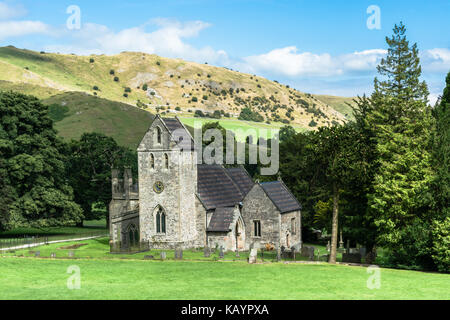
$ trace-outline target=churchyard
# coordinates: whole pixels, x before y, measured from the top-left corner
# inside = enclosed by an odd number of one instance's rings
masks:
[[[153,250],[134,254],[110,254],[108,237],[81,241],[58,243],[0,253],[1,288],[0,299],[170,299],[312,299],[450,299],[450,275],[444,274],[401,270],[368,268],[364,266],[330,265],[324,262],[312,261],[307,257],[297,254],[295,264],[292,257],[284,256],[279,263],[275,251],[263,252],[259,249],[256,264],[248,264],[249,252],[240,252],[238,258],[235,252],[224,252],[222,257],[220,248],[208,253],[201,249],[183,251],[176,261],[174,251]],[[78,290],[68,287],[74,268],[80,272],[80,286]],[[371,279],[375,274],[378,278],[378,285],[373,286]],[[315,245],[316,250],[326,252],[326,247]]]

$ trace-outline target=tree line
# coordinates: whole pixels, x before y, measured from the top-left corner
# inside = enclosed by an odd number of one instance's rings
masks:
[[[395,26],[392,37],[387,37],[388,53],[378,66],[378,75],[374,80],[374,90],[371,95],[356,98],[354,110],[355,120],[346,124],[320,128],[316,131],[298,134],[290,127],[283,128],[280,133],[280,170],[283,179],[303,205],[302,218],[305,240],[311,239],[313,229],[327,230],[331,235],[331,246],[330,263],[335,263],[338,234],[342,231],[345,237],[355,244],[365,245],[369,252],[375,252],[375,247],[382,247],[387,253],[385,265],[418,269],[450,271],[450,221],[449,190],[450,128],[449,124],[450,92],[450,72],[447,78],[444,93],[434,107],[428,105],[428,89],[426,83],[420,80],[421,68],[417,44],[410,44],[406,37],[406,27],[401,24]]]

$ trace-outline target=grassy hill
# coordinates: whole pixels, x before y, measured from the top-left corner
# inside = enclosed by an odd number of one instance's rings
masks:
[[[356,98],[350,97],[342,97],[326,95],[315,95],[316,98],[326,104],[330,106],[334,109],[350,119],[353,118],[353,111],[349,104],[352,106],[356,106],[353,100]]]
[[[247,107],[261,115],[264,122],[289,122],[297,127],[308,128],[313,119],[317,126],[331,125],[336,122],[341,123],[345,120],[345,115],[333,108],[335,102],[327,102],[314,96],[264,78],[227,69],[175,59],[170,59],[142,53],[126,52],[114,56],[100,55],[84,56],[56,54],[23,50],[11,46],[0,48],[0,80],[8,81],[1,86],[18,87],[23,92],[30,92],[42,98],[48,98],[49,91],[64,92],[76,91],[83,92],[109,100],[139,107],[153,113],[157,112],[183,115],[190,118],[197,109],[209,114],[218,111],[229,113],[231,118],[237,118],[243,108]]]
[[[55,127],[61,136],[67,139],[78,139],[84,132],[98,132],[112,137],[121,145],[133,148],[136,148],[149,126],[153,118],[152,114],[129,105],[123,103],[111,101],[79,92],[69,92],[59,94],[43,100],[44,103],[49,105],[56,104],[68,110],[63,116],[62,120],[55,122]]]

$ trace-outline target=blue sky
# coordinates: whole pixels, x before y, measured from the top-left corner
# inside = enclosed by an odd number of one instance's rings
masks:
[[[0,45],[12,45],[22,48],[66,53],[89,54],[114,54],[123,51],[140,51],[232,68],[241,71],[256,74],[291,85],[305,92],[352,96],[371,92],[377,64],[386,51],[385,36],[390,35],[394,24],[403,21],[407,27],[409,41],[418,43],[421,54],[425,80],[429,84],[432,102],[442,92],[445,76],[450,69],[450,0],[419,1],[343,0],[322,1],[252,0],[206,1],[202,0],[130,1],[84,1],[0,0]],[[65,23],[70,16],[66,11],[70,5],[79,6],[81,13],[80,29],[69,30]],[[373,4],[380,9],[381,29],[368,29],[367,20],[373,15],[366,10]]]

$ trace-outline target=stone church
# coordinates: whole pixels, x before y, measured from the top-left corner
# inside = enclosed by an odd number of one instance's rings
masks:
[[[174,248],[183,248],[222,247],[226,250],[247,250],[251,247],[259,247],[270,245],[288,248],[301,246],[301,206],[283,182],[255,183],[244,168],[225,168],[220,165],[197,164],[197,152],[194,147],[193,138],[178,118],[162,118],[157,115],[138,147],[138,181],[134,182],[129,168],[121,177],[116,169],[112,172],[112,200],[110,204],[110,232],[112,244],[126,247],[144,243],[148,244],[153,248],[167,249]],[[184,145],[183,141],[192,142]]]

